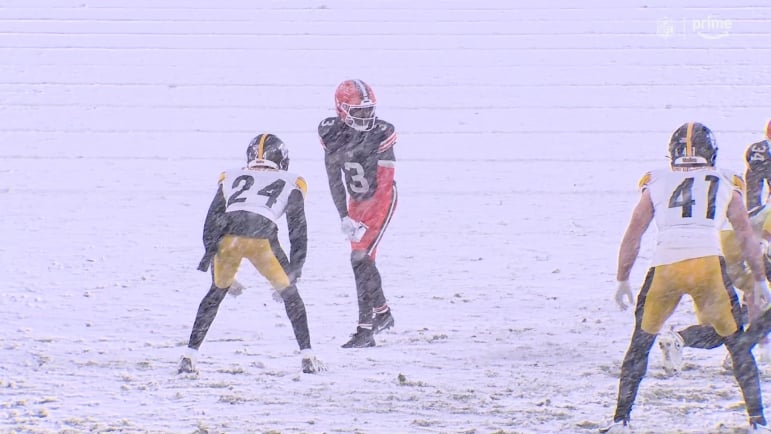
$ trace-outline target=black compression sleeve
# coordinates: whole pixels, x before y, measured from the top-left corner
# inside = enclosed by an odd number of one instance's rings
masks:
[[[304,198],[302,194],[299,190],[294,190],[289,196],[287,209],[286,213],[290,244],[290,261],[291,267],[295,270],[301,270],[304,264],[307,253],[307,223],[304,208]]]

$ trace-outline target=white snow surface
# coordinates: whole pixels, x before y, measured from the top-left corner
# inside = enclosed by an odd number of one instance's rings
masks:
[[[529,2],[470,0],[425,1],[247,0],[4,0],[0,12],[0,271],[0,432],[63,432],[484,433],[591,433],[613,415],[620,364],[634,323],[631,312],[620,312],[613,302],[617,246],[637,197],[636,182],[647,169],[665,166],[668,134],[684,121],[701,121],[714,129],[720,145],[719,164],[741,172],[745,145],[761,138],[762,125],[771,114],[771,6],[759,0]],[[227,297],[201,349],[198,377],[176,375],[198,304],[210,285],[210,275],[194,270],[202,253],[201,228],[220,170],[243,163],[247,142],[262,131],[278,134],[290,147],[291,169],[308,179],[309,253],[300,289],[307,306],[314,351],[330,368],[320,375],[301,374],[299,353],[282,306],[273,302],[266,282],[245,262],[238,279],[249,288],[238,298]],[[379,115],[397,126],[399,208],[379,249],[378,262],[397,327],[378,336],[375,349],[344,350],[339,347],[356,328],[356,298],[348,251],[327,186],[315,125],[333,112],[332,95],[338,81],[361,77],[373,86],[379,99]],[[748,425],[737,384],[721,366],[722,350],[685,350],[685,370],[676,378],[665,377],[655,348],[632,415],[637,432],[737,433]],[[649,233],[632,277],[640,284],[653,244]],[[694,322],[691,306],[686,300],[669,323],[676,328]],[[761,365],[765,399],[771,399],[771,365]]]

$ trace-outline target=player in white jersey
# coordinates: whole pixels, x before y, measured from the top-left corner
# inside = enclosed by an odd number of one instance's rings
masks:
[[[640,384],[646,372],[650,350],[660,330],[685,294],[692,297],[700,321],[713,327],[723,338],[733,361],[734,373],[742,391],[751,427],[766,426],[757,367],[748,345],[743,344],[739,300],[725,270],[725,263],[721,253],[719,232],[726,218],[731,223],[744,255],[751,267],[757,293],[768,290],[758,239],[753,233],[742,198],[742,179],[715,167],[717,148],[712,132],[701,123],[686,123],[674,131],[669,144],[672,170],[655,170],[645,175],[640,182],[641,197],[634,210],[619,249],[617,274],[618,286],[615,298],[622,310],[634,301],[629,276],[639,252],[642,236],[654,219],[658,230],[656,245],[651,266],[638,295],[635,310],[635,327],[621,369],[616,408],[612,423],[599,432],[623,432],[629,430],[630,413]],[[752,295],[748,302],[756,303]]]
[[[234,279],[243,258],[247,258],[268,281],[283,301],[302,355],[301,366],[304,373],[314,373],[324,369],[324,365],[312,354],[306,309],[296,285],[305,261],[307,248],[307,228],[304,205],[307,186],[303,178],[288,171],[289,159],[287,146],[274,134],[260,134],[251,141],[247,149],[247,167],[226,170],[220,175],[217,192],[211,204],[204,224],[203,237],[205,253],[197,269],[206,272],[213,263],[211,287],[200,303],[188,344],[188,351],[180,362],[179,373],[196,373],[195,358],[226,294],[240,286]],[[278,220],[285,215],[287,219],[288,236],[290,241],[290,254],[288,258],[278,241]]]

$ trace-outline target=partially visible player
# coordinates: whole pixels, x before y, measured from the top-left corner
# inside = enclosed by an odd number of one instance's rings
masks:
[[[771,187],[771,118],[766,123],[764,130],[764,140],[749,145],[745,154],[747,165],[746,173],[747,183],[747,202],[748,208],[760,206],[768,197],[769,187]],[[750,326],[745,334],[744,339],[754,345],[758,343],[764,343],[768,345],[768,334],[771,330],[771,311],[767,305],[765,310]],[[771,263],[768,259],[771,254],[771,250],[766,246],[766,264],[768,277],[771,277]],[[765,240],[771,242],[771,234],[764,234]],[[764,197],[764,186],[766,192]]]
[[[618,286],[615,298],[622,310],[634,301],[629,276],[638,255],[642,238],[651,222],[655,222],[658,231],[651,265],[638,295],[635,310],[635,327],[621,369],[616,407],[612,423],[599,432],[628,432],[631,412],[641,382],[646,373],[649,353],[657,335],[685,294],[692,298],[700,321],[711,326],[723,337],[732,358],[734,375],[742,391],[751,429],[766,425],[757,367],[749,347],[739,339],[743,332],[738,297],[726,274],[718,233],[727,219],[732,224],[743,254],[751,266],[755,291],[768,290],[758,241],[751,228],[742,196],[743,184],[741,178],[716,167],[717,147],[712,131],[701,123],[685,123],[674,131],[669,144],[671,168],[649,171],[641,180],[641,197],[633,212],[619,249],[617,276]],[[755,302],[751,295],[748,302]]]
[[[764,193],[764,187],[771,187],[771,119],[767,121],[764,130],[764,140],[753,143],[748,146],[745,154],[746,166],[745,176],[747,188],[746,197],[746,207],[751,210],[765,203],[768,196],[768,192]]]
[[[394,147],[397,137],[394,125],[376,117],[376,99],[373,89],[362,80],[353,79],[341,82],[334,94],[336,116],[326,118],[319,123],[318,132],[325,154],[325,163],[332,199],[341,220],[341,228],[351,247],[351,263],[354,273],[358,304],[358,325],[350,340],[343,344],[342,348],[359,348],[376,346],[374,335],[394,325],[394,319],[384,294],[380,272],[376,264],[377,249],[391,220],[397,204],[397,191],[394,179],[395,167]]]
[[[213,265],[211,287],[200,303],[190,337],[187,352],[180,361],[179,373],[194,373],[197,353],[217,313],[219,306],[230,289],[235,289],[235,277],[243,258],[247,258],[268,281],[284,302],[286,313],[292,325],[295,337],[301,351],[301,368],[304,373],[316,373],[326,368],[312,353],[306,310],[296,284],[301,275],[307,252],[307,227],[304,204],[307,187],[303,178],[288,171],[289,159],[287,146],[274,134],[259,134],[247,145],[247,166],[226,170],[220,175],[218,186],[204,223],[203,239],[206,252],[198,267],[203,272]],[[278,220],[285,215],[290,243],[290,254],[288,258],[278,240]]]

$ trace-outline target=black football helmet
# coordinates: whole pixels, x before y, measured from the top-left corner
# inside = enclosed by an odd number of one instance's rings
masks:
[[[264,133],[253,138],[249,144],[246,152],[247,158],[247,164],[248,168],[264,167],[283,170],[288,170],[289,164],[289,155],[287,146],[276,135]]]
[[[687,168],[696,167],[715,166],[718,147],[714,136],[711,130],[703,124],[696,122],[690,122],[682,125],[674,131],[671,137],[669,145],[669,152],[671,160],[671,166],[674,168]]]

